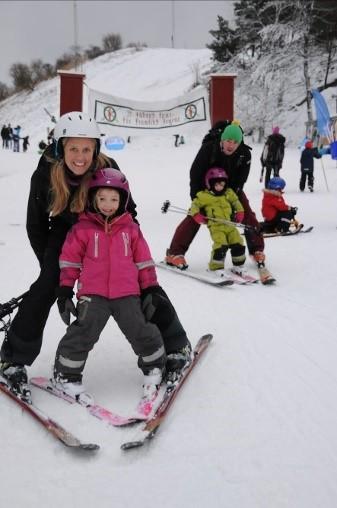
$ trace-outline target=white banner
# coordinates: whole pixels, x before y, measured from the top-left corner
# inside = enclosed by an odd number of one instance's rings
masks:
[[[135,101],[113,96],[91,89],[89,91],[89,114],[95,118],[97,122],[101,127],[103,133],[108,126],[108,134],[125,136],[132,135],[143,135],[147,133],[155,134],[176,132],[185,133],[191,124],[195,127],[196,123],[201,123],[204,131],[208,130],[209,116],[208,95],[207,90],[203,87],[199,87],[182,96],[170,100],[157,102],[147,102]]]

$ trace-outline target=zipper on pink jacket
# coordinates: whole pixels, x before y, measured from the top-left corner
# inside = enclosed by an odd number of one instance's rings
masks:
[[[126,257],[128,254],[129,240],[129,235],[127,233],[123,232],[122,233],[122,237],[124,244],[124,251]]]
[[[99,233],[95,232],[94,237],[94,257],[97,258],[98,256],[99,237]]]

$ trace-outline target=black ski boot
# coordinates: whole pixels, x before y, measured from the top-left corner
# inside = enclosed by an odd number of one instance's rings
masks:
[[[191,358],[192,350],[189,342],[187,345],[180,349],[167,355],[166,370],[165,379],[168,384],[173,384],[177,382],[181,376],[184,369],[191,363],[192,357]]]
[[[31,393],[28,384],[28,379],[26,369],[23,365],[9,363],[4,361],[0,363],[0,375],[8,382],[8,386],[12,393],[22,400],[30,404],[31,402]]]

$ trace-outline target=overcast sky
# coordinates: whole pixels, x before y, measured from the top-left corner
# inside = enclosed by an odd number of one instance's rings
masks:
[[[18,62],[29,65],[34,59],[41,59],[46,63],[54,64],[63,53],[70,52],[75,43],[77,33],[78,45],[85,49],[92,45],[102,46],[102,37],[109,33],[120,33],[124,47],[131,42],[144,42],[150,47],[172,47],[172,34],[175,48],[199,49],[212,41],[209,30],[218,28],[217,14],[229,20],[233,18],[233,1],[167,1],[163,0],[141,1],[70,1],[0,1],[0,45],[1,49],[0,68],[0,81],[9,85],[13,84],[8,72],[11,65]],[[77,31],[75,30],[74,15],[76,11]]]

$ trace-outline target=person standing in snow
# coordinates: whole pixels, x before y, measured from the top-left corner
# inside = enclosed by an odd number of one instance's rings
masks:
[[[230,250],[233,264],[233,271],[240,275],[243,273],[243,266],[246,259],[244,242],[237,228],[230,224],[226,224],[225,221],[231,221],[233,215],[237,222],[241,223],[244,218],[244,210],[237,195],[227,185],[228,177],[226,172],[221,168],[210,168],[207,172],[205,178],[205,190],[198,192],[191,205],[189,213],[197,224],[207,224],[213,243],[209,268],[212,271],[224,269],[224,264],[227,251]],[[200,212],[204,210],[205,216]]]
[[[140,293],[150,287],[159,287],[154,264],[147,244],[141,232],[139,225],[134,222],[130,213],[126,209],[130,194],[129,185],[125,176],[115,168],[97,169],[89,183],[88,204],[78,203],[79,220],[67,234],[60,257],[60,285],[57,289],[58,304],[62,319],[68,326],[67,331],[58,346],[55,359],[53,385],[73,398],[89,397],[82,382],[82,373],[90,351],[97,341],[110,316],[114,318],[138,357],[138,364],[144,374],[144,402],[147,398],[151,402],[161,381],[166,362],[166,356],[163,340],[157,326],[146,320],[142,311]],[[77,281],[77,296],[78,301],[76,309],[72,299],[74,295],[73,289]],[[77,319],[70,325],[70,313],[74,314]]]
[[[7,125],[3,125],[1,131],[2,144],[2,148],[7,148],[7,140],[8,130],[6,126]]]
[[[23,141],[23,152],[26,152],[28,147],[30,143],[29,142],[29,136],[25,136],[23,139],[22,137]]]
[[[279,173],[282,166],[284,155],[284,150],[286,138],[280,134],[280,130],[279,127],[274,127],[272,130],[272,134],[267,137],[261,157],[261,162],[262,166],[266,168],[265,181],[265,187],[268,188],[268,183],[271,177],[271,173],[273,172],[273,176],[275,177],[279,176]]]
[[[299,184],[300,191],[304,192],[307,182],[309,191],[312,192],[314,191],[314,158],[321,159],[321,155],[318,150],[318,149],[313,147],[313,143],[310,139],[305,143],[305,147],[301,154],[300,160],[301,170],[301,176]]]
[[[244,209],[244,217],[242,222],[249,227],[244,232],[249,253],[255,260],[259,267],[263,267],[265,260],[263,235],[259,232],[259,224],[243,189],[249,175],[251,163],[251,148],[244,143],[242,128],[235,122],[224,121],[214,125],[209,134],[207,134],[192,164],[190,171],[190,195],[192,200],[196,197],[197,193],[204,189],[205,175],[210,167],[217,167],[225,169],[228,176],[228,185],[237,195]],[[178,226],[175,232],[165,258],[167,264],[182,270],[187,269],[188,265],[185,259],[185,255],[200,227],[188,214]]]
[[[12,135],[13,143],[13,151],[16,152],[20,152],[20,135],[21,127],[19,124],[17,127],[13,129],[13,137]]]
[[[70,112],[62,116],[55,127],[54,140],[45,150],[32,177],[27,212],[27,231],[30,243],[39,262],[41,271],[37,279],[32,285],[20,305],[1,348],[0,357],[0,374],[8,380],[12,391],[29,400],[30,392],[27,383],[26,365],[31,365],[39,354],[42,345],[43,333],[50,310],[56,299],[55,291],[59,284],[59,255],[67,233],[73,224],[77,223],[78,215],[75,211],[79,201],[86,198],[88,190],[88,183],[97,169],[107,167],[118,169],[117,162],[101,153],[100,131],[94,119],[81,112]],[[173,306],[165,292],[159,285],[144,289],[141,294],[143,310],[148,320],[157,325],[165,343],[166,352],[179,355],[177,362],[177,368],[187,361],[189,341]],[[127,208],[136,223],[136,206],[130,194]]]

